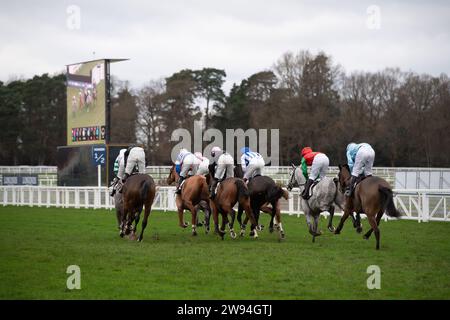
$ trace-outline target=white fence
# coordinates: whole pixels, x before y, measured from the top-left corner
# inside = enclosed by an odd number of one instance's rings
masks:
[[[30,206],[72,208],[114,209],[114,204],[113,198],[109,196],[109,192],[107,188],[103,187],[64,187],[20,186],[0,186],[0,197],[2,205]],[[394,201],[398,210],[400,211],[404,219],[418,220],[418,222],[427,221],[450,221],[450,189],[443,190],[441,189],[431,190],[416,189],[412,190],[394,190]],[[157,187],[157,192],[153,206],[153,209],[168,211],[176,211],[175,198],[175,187],[161,187]],[[293,189],[288,200],[282,200],[281,209],[283,213],[299,215],[302,214],[300,207],[300,198],[298,189]],[[336,215],[341,215],[343,212],[336,212]]]

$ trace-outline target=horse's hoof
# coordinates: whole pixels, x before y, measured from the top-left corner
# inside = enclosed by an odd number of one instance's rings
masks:
[[[285,238],[285,234],[284,233],[280,233],[280,237],[279,238],[280,240],[284,240]]]
[[[197,232],[195,231],[193,231],[192,234],[192,236],[197,236]]]
[[[361,233],[363,231],[362,227],[357,227],[356,231],[358,232],[356,233]]]
[[[230,231],[230,235],[232,239],[235,239],[236,238],[236,234],[233,230],[231,233]]]
[[[137,239],[137,242],[142,242],[143,239],[140,237]]]
[[[313,235],[312,242],[315,243],[315,237]]]
[[[269,228],[269,232],[272,233],[273,233],[274,229],[275,228]]]
[[[328,230],[331,232],[335,232],[335,230],[336,230],[334,226],[328,226]]]
[[[122,239],[123,238],[125,234],[122,232],[120,232],[119,235]]]
[[[334,232],[335,236],[336,235],[340,234],[340,231],[336,230]]]
[[[240,237],[243,237],[245,235],[245,231],[243,230],[241,230],[240,233]]]
[[[364,234],[363,239],[368,240],[369,240],[369,238],[366,234],[365,236]]]

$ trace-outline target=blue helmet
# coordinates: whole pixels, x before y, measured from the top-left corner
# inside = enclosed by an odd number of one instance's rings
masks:
[[[347,152],[348,152],[356,148],[357,146],[357,144],[353,142],[347,145]]]
[[[248,153],[246,152],[251,152],[251,149],[248,147],[244,147],[240,149],[241,154]]]

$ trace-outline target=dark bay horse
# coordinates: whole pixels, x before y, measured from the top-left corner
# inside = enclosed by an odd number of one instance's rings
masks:
[[[257,239],[258,236],[256,228],[257,225],[256,220],[252,212],[250,204],[250,198],[247,186],[243,180],[239,178],[229,177],[224,180],[219,184],[215,198],[210,200],[210,205],[213,212],[215,227],[222,239],[224,239],[226,223],[228,224],[230,231],[230,235],[232,238],[236,238],[236,234],[234,231],[233,227],[235,216],[235,212],[233,208],[237,202],[244,211],[251,222],[251,231],[250,235]],[[222,222],[220,230],[218,228],[218,215],[220,211],[222,218]],[[231,217],[231,222],[227,219],[229,214]]]
[[[363,237],[368,240],[373,231],[376,237],[376,249],[378,250],[380,246],[380,232],[378,226],[381,219],[385,211],[389,217],[399,217],[400,215],[395,206],[393,200],[392,188],[387,181],[381,178],[373,176],[370,176],[361,181],[354,189],[353,197],[346,197],[346,202],[344,208],[344,213],[334,234],[339,234],[345,221],[352,212],[367,214],[366,215],[371,228]],[[339,165],[339,182],[342,193],[345,190],[350,182],[351,176],[350,170],[348,165]]]
[[[249,191],[251,208],[256,220],[256,223],[259,224],[259,219],[260,211],[266,212],[271,215],[269,230],[272,233],[274,229],[274,219],[276,219],[275,224],[279,232],[280,239],[285,239],[285,234],[282,226],[281,219],[280,200],[282,197],[287,200],[289,196],[288,192],[278,185],[277,185],[273,179],[267,176],[257,176],[249,180],[247,186]],[[239,207],[237,219],[241,226],[241,235],[244,234],[248,218],[246,217],[243,223],[241,222],[242,208]]]
[[[207,207],[202,209],[204,210],[206,219],[206,231],[209,232],[209,221],[210,217],[209,200],[209,191],[205,176],[195,175],[184,180],[181,191],[181,194],[177,194],[176,199],[176,204],[178,209],[179,223],[180,227],[185,228],[188,226],[183,217],[185,208],[192,213],[192,235],[197,236],[196,226],[197,228],[197,212],[200,204]],[[174,167],[176,166],[172,165],[167,181],[168,185],[178,180],[179,176]]]
[[[144,218],[142,222],[142,229],[138,241],[142,241],[144,231],[147,225],[148,219],[155,196],[156,188],[153,178],[145,174],[136,174],[129,176],[122,188],[123,202],[123,212],[121,222],[121,227],[120,236],[128,235],[131,232],[133,236],[134,236],[139,220],[140,214],[144,206],[145,209],[144,214]],[[134,219],[135,225],[133,228],[132,223]]]

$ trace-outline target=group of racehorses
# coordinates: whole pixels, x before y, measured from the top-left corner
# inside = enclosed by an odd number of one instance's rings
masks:
[[[227,178],[218,184],[215,197],[211,199],[209,190],[214,178],[212,172],[206,175],[194,175],[185,180],[181,188],[181,193],[176,195],[176,203],[180,227],[186,228],[189,224],[184,221],[184,211],[189,210],[192,216],[191,221],[192,235],[197,236],[197,227],[204,225],[207,234],[210,230],[210,216],[212,212],[214,224],[214,232],[224,239],[227,225],[231,237],[236,238],[234,223],[236,215],[234,208],[237,204],[237,219],[240,226],[240,235],[245,236],[246,225],[250,219],[250,236],[257,238],[259,233],[264,227],[258,223],[261,210],[271,215],[269,231],[278,230],[280,240],[285,238],[285,234],[282,224],[280,210],[281,198],[289,199],[288,191],[297,185],[301,190],[304,186],[305,180],[299,169],[294,166],[286,190],[271,178],[267,176],[258,175],[246,182],[242,178],[242,172],[236,167],[234,177]],[[376,238],[376,249],[380,248],[380,232],[378,226],[381,218],[385,211],[390,217],[398,217],[399,213],[394,206],[391,186],[385,180],[375,176],[364,179],[356,187],[352,197],[344,197],[343,192],[350,182],[350,171],[347,165],[341,165],[339,169],[338,177],[334,178],[325,177],[314,186],[312,196],[307,200],[300,198],[301,209],[305,214],[308,226],[313,242],[321,233],[318,229],[318,223],[321,212],[329,212],[329,217],[328,227],[329,231],[339,234],[346,219],[350,216],[353,220],[353,224],[358,233],[362,231],[359,213],[365,213],[371,228],[363,237],[367,240],[374,231]],[[141,227],[141,231],[137,240],[142,241],[144,232],[156,193],[156,186],[154,180],[147,174],[135,174],[128,178],[122,188],[122,192],[116,194],[115,199],[118,225],[120,232],[120,236],[129,235],[131,239],[136,239],[136,232],[142,210],[144,209],[144,216]],[[332,221],[336,205],[340,207],[344,212],[337,229],[333,227]],[[178,180],[178,174],[173,165],[166,180],[169,185]],[[205,223],[199,223],[198,213],[201,209],[205,214]],[[223,219],[219,228],[219,213]],[[242,215],[245,211],[246,216],[242,221]]]

